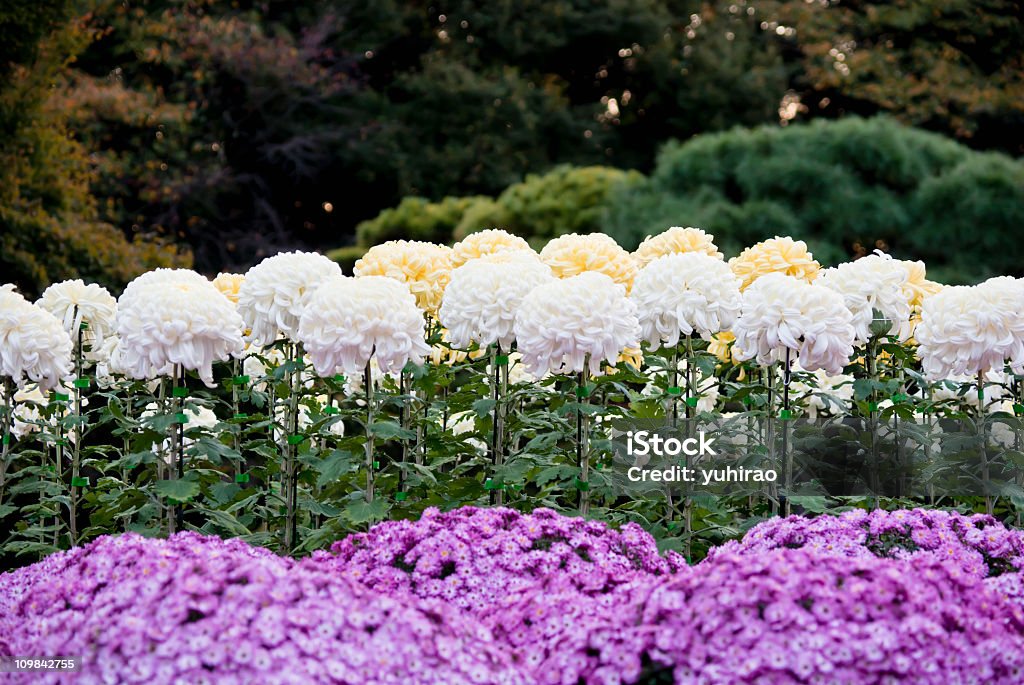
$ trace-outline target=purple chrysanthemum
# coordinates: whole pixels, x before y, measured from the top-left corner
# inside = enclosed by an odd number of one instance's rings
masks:
[[[561,515],[549,509],[538,509],[527,515],[512,509],[465,507],[447,512],[427,508],[419,521],[390,521],[376,525],[368,532],[349,536],[332,547],[333,556],[326,553],[314,554],[314,561],[332,566],[344,576],[385,592],[405,591],[422,598],[441,599],[486,619],[500,599],[556,576],[564,576],[584,595],[600,595],[639,576],[668,574],[687,564],[679,554],[660,555],[654,538],[636,524],[626,524],[616,531],[602,522]]]
[[[1024,566],[1024,532],[1007,528],[990,516],[980,514],[966,515],[950,511],[918,509],[889,511],[881,510],[866,511],[857,509],[835,516],[773,518],[754,527],[739,541],[730,542],[711,550],[709,556],[737,553],[744,554],[783,548],[802,548],[829,555],[852,556],[875,556],[906,559],[928,556],[978,577],[998,576],[1003,573],[1020,571]]]
[[[528,683],[480,623],[436,605],[425,606],[404,595],[400,600],[379,594],[327,570],[281,558],[245,544],[183,532],[163,541],[132,535],[104,537],[83,548],[54,555],[40,563],[0,576],[0,655],[82,656],[84,664],[74,683],[287,683]],[[5,675],[10,683],[59,683],[60,674],[21,673]]]

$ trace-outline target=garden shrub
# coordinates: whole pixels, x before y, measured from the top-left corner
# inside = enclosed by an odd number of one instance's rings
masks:
[[[602,229],[632,250],[644,237],[672,225],[696,225],[712,233],[727,254],[774,235],[801,235],[821,261],[831,264],[881,247],[899,257],[928,260],[929,274],[948,281],[976,281],[997,273],[1024,274],[1024,249],[1014,237],[1024,221],[1024,164],[1000,154],[977,152],[937,134],[910,128],[884,117],[866,119],[850,118],[836,121],[822,120],[782,128],[770,126],[699,136],[682,143],[670,143],[662,149],[655,171],[641,185],[617,189],[608,202],[607,219]]]

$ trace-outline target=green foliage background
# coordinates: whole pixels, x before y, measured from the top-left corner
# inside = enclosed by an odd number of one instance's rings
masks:
[[[621,205],[642,210],[640,225],[658,225],[661,206],[643,203],[647,191],[659,194],[667,160],[691,138],[735,128],[756,127],[749,135],[767,139],[785,123],[879,115],[959,141],[974,150],[1024,153],[1024,26],[1019,2],[804,2],[804,0],[11,0],[0,9],[0,189],[4,269],[29,294],[51,281],[81,274],[115,286],[145,267],[184,262],[210,274],[242,269],[280,248],[338,248],[369,244],[374,225],[383,237],[453,235],[500,223],[537,238],[604,224],[582,199],[605,182],[562,169],[596,167],[652,173]],[[922,207],[913,218],[937,221],[957,234],[935,240],[906,237],[907,253],[986,227],[1005,226],[1020,209],[1008,208],[1016,167],[994,157],[948,170],[919,188]],[[841,215],[834,235],[812,229],[824,255],[850,252],[850,245],[901,230],[908,220],[885,197],[870,198],[860,215],[881,214],[863,223],[844,201],[861,201],[830,190],[795,227],[815,226],[825,210]],[[717,222],[756,235],[790,220],[791,203],[773,201],[761,211],[751,198],[769,192],[772,174],[744,170],[749,197],[724,208]],[[516,204],[544,200],[543,182],[581,196],[577,209],[536,211]],[[373,219],[389,206],[411,215],[447,198],[491,197],[491,201],[450,200],[435,216]],[[813,158],[800,168],[778,160],[789,191],[811,176],[817,184]],[[957,202],[966,213],[947,211],[950,191],[965,185],[979,190]],[[979,243],[1005,244],[1011,238],[988,227]],[[999,271],[1012,256],[986,264],[977,274]],[[680,203],[691,204],[692,193],[671,188]],[[723,189],[700,181],[709,198]]]

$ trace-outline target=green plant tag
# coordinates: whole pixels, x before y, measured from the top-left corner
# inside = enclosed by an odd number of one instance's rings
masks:
[[[80,330],[84,331],[89,329],[89,324],[88,322],[83,320],[80,324]]]
[[[302,443],[306,439],[306,435],[290,435],[287,439],[288,445],[297,445]]]
[[[874,402],[870,402],[868,405],[869,411],[873,413],[878,411],[879,407],[878,403]]]
[[[742,403],[747,406],[749,406],[753,403],[753,399],[751,396],[747,395],[742,398]]]
[[[581,386],[582,387],[577,387],[575,393],[578,398],[586,398],[590,396],[590,391],[589,387]]]
[[[235,475],[235,483],[248,483],[250,480],[250,474],[246,473],[240,473]]]
[[[509,355],[496,355],[495,360],[496,364],[500,366],[508,365],[509,361]]]
[[[792,418],[792,411],[787,409],[782,409],[784,410],[780,410],[779,418],[783,420],[788,420]]]
[[[689,397],[685,399],[686,405],[690,407],[696,407],[698,403],[698,397]]]
[[[0,444],[2,444],[9,445],[10,443],[11,436],[9,435],[3,435],[1,440],[0,438]]]
[[[233,416],[235,420],[244,420],[248,418],[248,414],[246,413],[237,413]]]
[[[86,477],[73,477],[70,484],[74,487],[89,487],[89,479]]]
[[[87,377],[83,378],[78,378],[73,381],[74,388],[85,389],[89,388],[90,384],[90,379]]]
[[[233,378],[233,383],[236,385],[247,385],[250,381],[250,375],[240,375]]]
[[[575,486],[577,490],[582,491],[588,491],[590,486],[588,481],[584,481],[577,477],[575,480]]]
[[[682,388],[677,386],[671,386],[666,389],[667,394],[675,396],[681,395]]]
[[[56,402],[66,402],[70,399],[68,394],[55,392],[52,395],[52,400]]]
[[[184,387],[174,387],[172,390],[172,396],[176,398],[183,398],[188,396],[189,394],[188,388]]]
[[[380,468],[380,462],[376,460],[375,459],[372,463],[373,469],[375,469],[375,470]]]
[[[176,423],[182,424],[186,424],[188,421],[188,416],[184,413],[175,413],[175,419]]]
[[[908,400],[908,395],[901,393],[897,393],[892,395],[891,399],[894,404],[898,404],[904,402]]]
[[[493,490],[500,489],[500,486],[494,483],[489,477],[485,482],[484,485],[485,490]]]
[[[345,382],[346,381],[346,377],[342,374],[337,374],[332,378],[335,382],[340,384]]]
[[[63,438],[57,438],[54,440],[54,444],[58,446],[66,446],[69,444],[68,443],[67,439]]]
[[[1019,415],[1024,414],[1024,404],[1016,403],[1013,406],[1014,414]]]
[[[329,415],[333,415],[339,412],[338,408],[332,405],[327,405],[322,412]]]
[[[395,500],[399,502],[405,501],[407,498],[407,493],[403,492],[397,492],[395,495]]]

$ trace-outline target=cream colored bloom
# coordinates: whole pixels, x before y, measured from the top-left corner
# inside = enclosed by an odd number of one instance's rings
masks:
[[[371,357],[376,359],[383,373],[400,372],[409,361],[419,363],[431,351],[425,340],[425,322],[413,296],[402,282],[383,276],[368,276],[359,278],[335,277],[315,293],[299,324],[298,334],[318,374],[325,376],[341,373],[351,376],[362,372]]]
[[[904,282],[904,293],[912,308],[919,308],[925,298],[938,292],[944,287],[940,284],[926,279],[926,267],[923,261],[916,261],[902,260],[898,262],[906,269],[907,278]]]
[[[54,315],[40,307],[30,303],[13,290],[13,286],[4,286],[0,291],[0,376],[11,378],[20,389],[34,381],[45,391],[55,387],[62,379],[70,377],[72,370],[72,340]]]
[[[465,238],[454,245],[452,255],[452,266],[456,268],[472,260],[492,254],[523,251],[532,254],[536,254],[524,239],[501,229],[487,229],[469,234]]]
[[[453,270],[439,313],[439,321],[447,328],[450,341],[455,347],[468,348],[474,341],[482,348],[498,342],[504,350],[509,350],[514,339],[513,328],[517,312],[527,294],[536,286],[553,280],[551,269],[526,252],[520,258],[506,254],[475,259]]]
[[[213,386],[212,364],[241,354],[243,347],[241,318],[230,301],[206,280],[181,279],[177,281],[149,283],[127,289],[118,303],[117,330],[120,340],[120,358],[117,363],[133,378],[147,379],[170,374],[175,365],[197,372],[206,385]]]
[[[583,235],[574,233],[561,236],[550,241],[540,252],[541,259],[550,267],[557,278],[568,278],[586,272],[597,272],[605,274],[627,289],[631,288],[637,269],[637,265],[631,254],[622,248],[609,236],[597,233]]]
[[[770,273],[759,278],[743,294],[742,314],[733,329],[735,336],[734,353],[739,360],[756,358],[759,364],[766,365],[784,359],[786,348],[793,352],[803,368],[812,371],[822,368],[837,376],[852,356],[855,333],[850,312],[844,305],[842,296],[828,288],[809,284],[794,277],[776,273]]]
[[[803,241],[795,241],[789,237],[780,237],[776,236],[747,248],[738,256],[729,261],[729,265],[741,281],[740,289],[744,290],[760,277],[770,273],[782,273],[809,283],[813,282],[817,276],[820,266]]]
[[[726,328],[731,327],[740,313],[741,297],[738,280],[724,261],[701,253],[667,254],[656,259],[639,271],[629,298],[635,303],[642,330],[642,338],[650,343],[652,351],[664,345],[671,348],[677,346],[681,335],[698,335],[706,339]]]
[[[713,241],[713,236],[698,228],[674,226],[659,234],[647,237],[632,254],[641,268],[663,255],[683,253],[701,253],[720,260],[724,257]]]
[[[245,275],[235,273],[221,272],[212,280],[212,284],[234,304],[238,304],[240,289],[245,279]]]
[[[428,314],[436,314],[449,281],[452,268],[452,248],[421,241],[396,240],[383,243],[370,248],[354,265],[354,273],[357,277],[372,276],[385,276],[404,283],[415,297],[417,305]]]
[[[258,345],[268,345],[283,336],[294,341],[299,320],[311,295],[321,284],[341,274],[340,265],[321,254],[296,251],[278,254],[266,259],[249,269],[239,290],[237,307],[246,327],[250,329],[249,340]]]
[[[590,373],[600,374],[603,361],[613,365],[625,349],[639,347],[640,328],[634,305],[626,296],[624,287],[602,273],[587,271],[576,276],[548,282],[538,286],[527,295],[517,313],[514,329],[519,351],[528,371],[537,377],[549,373],[572,373],[582,371],[588,356]]]
[[[920,323],[915,332],[922,368],[926,376],[934,380],[963,375],[973,376],[991,369],[1000,368],[1008,359],[1017,371],[1024,363],[1024,319],[1020,316],[1024,308],[1024,288],[1018,279],[1003,277],[989,280],[977,286],[951,286],[923,300]]]
[[[87,330],[83,331],[83,341],[92,349],[101,347],[114,328],[117,302],[107,289],[95,284],[86,284],[80,278],[54,284],[48,287],[37,302],[38,305],[58,318],[74,342],[84,322],[87,326]]]
[[[904,264],[883,253],[876,253],[835,267],[822,270],[814,283],[832,289],[842,296],[845,304],[852,313],[857,342],[866,343],[872,336],[871,328],[876,310],[889,322],[887,336],[906,331],[911,314],[911,305],[907,288],[908,271]]]
[[[737,364],[740,360],[736,359],[733,350],[732,344],[735,340],[735,335],[730,331],[723,331],[711,336],[708,347],[708,352],[716,357],[723,362]]]

